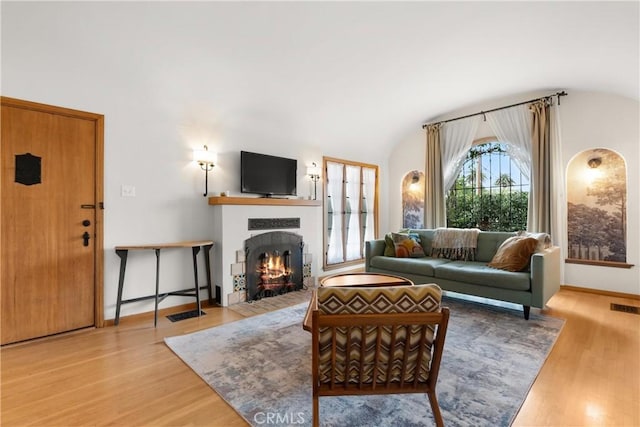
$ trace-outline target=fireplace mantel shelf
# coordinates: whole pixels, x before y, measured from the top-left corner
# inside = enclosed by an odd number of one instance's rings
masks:
[[[321,206],[321,201],[317,200],[293,199],[267,198],[238,197],[223,196],[219,197],[209,197],[208,202],[209,205],[257,205],[280,206]]]

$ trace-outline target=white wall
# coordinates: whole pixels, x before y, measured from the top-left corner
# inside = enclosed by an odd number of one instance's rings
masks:
[[[177,2],[74,2],[2,3],[2,95],[37,102],[97,113],[105,115],[105,164],[104,283],[105,319],[114,318],[119,265],[114,246],[212,238],[212,210],[204,196],[204,172],[192,160],[192,150],[205,144],[218,153],[218,163],[208,177],[210,194],[230,190],[233,195],[240,195],[240,151],[245,150],[298,159],[298,195],[305,197],[313,194],[312,182],[304,176],[306,166],[314,162],[321,164],[323,155],[377,164],[385,171],[386,153],[379,151],[361,152],[346,143],[338,151],[324,152],[312,100],[299,106],[307,111],[309,128],[280,115],[278,107],[294,100],[294,94],[278,92],[265,78],[259,86],[250,86],[262,72],[260,58],[244,58],[242,49],[235,51],[227,41],[246,11],[245,5],[219,4],[219,14],[215,5],[201,4],[208,16],[183,13]],[[154,289],[155,255],[148,253],[130,253],[126,274],[124,299],[151,294]],[[167,291],[186,287],[194,283],[189,250],[167,250],[162,253],[160,288]],[[154,310],[151,301],[123,306],[122,315]],[[212,31],[219,32],[218,44],[204,47],[194,43]],[[194,301],[190,298],[171,297],[162,303],[161,308]],[[121,185],[135,186],[136,197],[121,197]],[[251,68],[234,67],[236,57],[254,64]],[[259,41],[261,34],[248,35],[241,43]],[[313,258],[317,266],[322,260],[316,252]],[[259,10],[251,14],[252,19],[260,20]],[[380,224],[386,228],[386,217],[383,213]],[[321,197],[322,181],[317,188]]]
[[[601,147],[617,151],[627,162],[627,219],[628,223],[627,238],[627,263],[636,265],[630,269],[623,269],[571,264],[565,264],[565,283],[570,285],[635,294],[640,294],[640,134],[639,130],[640,110],[638,101],[622,97],[590,92],[577,92],[562,99],[562,126],[563,158],[565,169],[572,158],[577,154],[585,150]]]
[[[627,248],[627,263],[636,265],[630,269],[571,264],[565,264],[563,284],[587,288],[640,295],[640,143],[640,111],[638,101],[612,94],[568,90],[568,96],[561,98],[562,148],[563,164],[565,169],[573,156],[584,150],[600,147],[611,149],[619,153],[627,161],[628,187],[627,217],[628,223]],[[413,168],[424,171],[425,148],[426,138],[424,131],[418,129],[398,144],[389,159],[389,229],[381,232],[394,231],[402,226],[401,194],[397,191],[405,174]],[[527,93],[464,108],[432,120],[436,121],[499,107],[550,94],[556,91]],[[492,135],[490,128],[483,124],[478,131],[478,138]],[[562,236],[563,245],[566,249],[567,236]]]

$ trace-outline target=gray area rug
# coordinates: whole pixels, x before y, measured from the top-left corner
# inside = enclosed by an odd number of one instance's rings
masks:
[[[311,334],[301,327],[307,304],[300,304],[295,306],[186,335],[166,338],[165,343],[251,425],[306,426],[311,424],[312,391],[311,386]],[[437,387],[437,393],[445,424],[449,426],[507,426],[511,424],[564,324],[564,320],[532,313],[529,321],[524,320],[522,312],[448,298],[442,303],[452,310]],[[432,426],[434,422],[426,394],[404,394],[397,396],[320,397],[320,418],[322,426]]]

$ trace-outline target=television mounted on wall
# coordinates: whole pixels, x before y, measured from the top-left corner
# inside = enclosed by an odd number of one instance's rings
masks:
[[[297,160],[293,159],[245,151],[241,151],[241,192],[246,193],[259,194],[266,197],[279,196],[295,196],[297,192]]]

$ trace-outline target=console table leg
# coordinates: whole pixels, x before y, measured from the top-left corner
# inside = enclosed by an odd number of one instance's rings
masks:
[[[209,304],[213,305],[214,301],[213,296],[212,281],[211,277],[210,256],[210,251],[214,244],[204,245],[204,251],[206,275],[208,291]],[[216,300],[217,302],[217,295]]]
[[[155,249],[156,259],[156,274],[155,295],[155,299],[154,322],[154,327],[157,327],[158,310],[159,300],[159,282],[160,260],[160,249]]]
[[[128,252],[128,250],[116,250],[116,254],[120,257],[120,267],[118,287],[116,310],[114,325],[118,325],[119,323],[120,311],[122,299],[123,287],[126,267]]]
[[[193,260],[194,277],[195,285],[195,292],[197,307],[197,314],[199,318],[201,315],[201,311],[200,292],[198,280],[197,258],[197,254],[201,251],[199,246],[195,246],[192,248]]]

